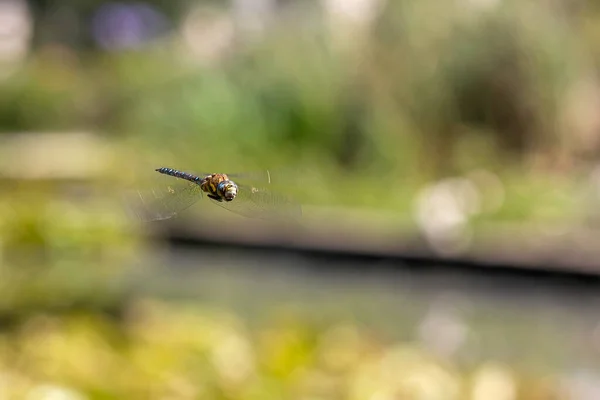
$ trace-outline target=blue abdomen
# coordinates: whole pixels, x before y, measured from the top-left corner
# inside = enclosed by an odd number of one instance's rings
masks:
[[[155,170],[158,172],[167,175],[183,179],[194,182],[198,182],[201,180],[198,176],[182,171],[177,170],[170,168],[164,167],[162,167]]]

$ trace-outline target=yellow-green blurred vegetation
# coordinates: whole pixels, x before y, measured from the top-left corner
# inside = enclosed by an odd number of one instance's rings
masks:
[[[398,399],[567,399],[566,395],[550,375],[541,377],[525,373],[519,375],[508,366],[497,362],[488,362],[463,370],[424,351],[411,343],[390,344],[373,333],[349,323],[330,324],[326,327],[315,327],[289,317],[273,321],[260,329],[250,330],[239,318],[224,310],[182,306],[175,307],[151,301],[142,301],[133,305],[131,318],[117,329],[111,321],[100,315],[74,314],[60,318],[42,315],[34,316],[16,330],[1,336],[3,387],[4,398],[50,398],[51,392],[69,399],[91,398],[172,399]]]
[[[351,323],[338,326],[332,321],[315,326],[301,318],[254,327],[230,310],[131,297],[125,279],[145,252],[157,244],[146,242],[144,228],[128,222],[119,202],[124,191],[153,178],[154,168],[167,166],[188,171],[254,171],[266,168],[287,171],[287,189],[305,205],[386,210],[410,220],[421,188],[441,179],[486,171],[502,182],[502,200],[494,210],[475,216],[473,221],[585,223],[594,215],[594,203],[586,203],[591,172],[599,155],[600,122],[599,115],[600,8],[592,1],[387,1],[369,25],[332,17],[311,1],[276,18],[259,39],[233,29],[226,5],[219,2],[152,2],[173,18],[171,32],[141,47],[111,51],[98,50],[89,38],[87,25],[61,24],[62,18],[91,14],[100,2],[66,2],[53,8],[33,1],[34,35],[27,56],[1,72],[0,103],[0,397],[10,399],[360,399],[381,400],[404,399],[542,400],[570,398],[551,371],[524,371],[485,359],[470,366],[433,356],[414,342],[390,339]],[[90,156],[66,145],[55,161],[52,147],[8,146],[15,134],[34,137],[46,133],[89,132],[97,141]],[[235,39],[222,49],[217,46],[231,36]],[[51,165],[68,165],[53,175]],[[206,210],[200,206],[189,212],[197,215]]]

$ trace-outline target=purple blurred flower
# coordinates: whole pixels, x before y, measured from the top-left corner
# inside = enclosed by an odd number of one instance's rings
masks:
[[[167,21],[163,14],[149,5],[142,3],[118,3],[117,2],[104,4],[98,9],[93,17],[91,29],[95,41],[102,47],[109,50],[115,50],[132,48],[136,48],[162,35],[167,29]]]

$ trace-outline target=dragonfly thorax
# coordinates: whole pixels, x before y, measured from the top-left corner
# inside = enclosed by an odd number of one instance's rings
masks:
[[[205,177],[200,184],[202,190],[215,200],[228,202],[233,200],[237,196],[238,188],[236,184],[228,178],[226,174],[212,174]]]

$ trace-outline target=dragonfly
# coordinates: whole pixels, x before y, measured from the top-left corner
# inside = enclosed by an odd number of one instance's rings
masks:
[[[174,178],[171,183],[145,191],[137,191],[137,204],[133,210],[139,219],[146,221],[151,221],[169,219],[175,217],[204,197],[208,198],[212,203],[239,215],[249,218],[270,219],[285,217],[300,217],[302,213],[300,205],[289,197],[273,190],[268,187],[271,183],[271,173],[267,170],[263,173],[234,174],[216,173],[207,173],[195,174],[166,167],[162,167],[154,170],[159,173]],[[240,183],[245,180],[255,182],[256,186],[252,184]]]

